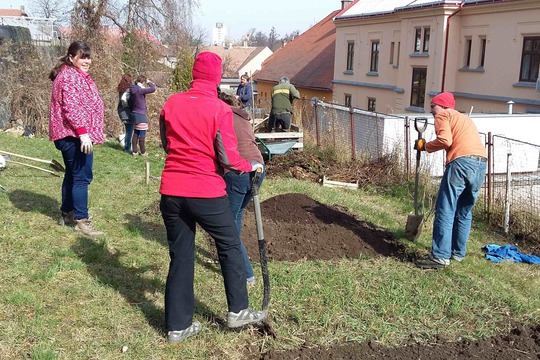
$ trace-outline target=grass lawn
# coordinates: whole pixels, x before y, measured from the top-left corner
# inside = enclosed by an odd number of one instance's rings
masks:
[[[168,251],[164,227],[157,208],[159,180],[165,157],[156,144],[149,143],[149,158],[135,157],[124,154],[115,141],[95,148],[94,179],[90,187],[90,210],[95,226],[107,234],[103,239],[91,240],[80,236],[70,228],[57,225],[62,177],[10,163],[0,174],[0,352],[2,359],[169,359],[246,359],[270,349],[296,348],[302,345],[327,346],[350,341],[374,341],[395,345],[413,340],[428,342],[438,336],[449,339],[485,337],[507,329],[516,323],[540,323],[540,266],[509,263],[494,264],[484,259],[480,248],[487,243],[506,244],[508,240],[486,229],[480,221],[475,219],[469,245],[469,255],[464,262],[440,271],[421,271],[409,263],[390,258],[338,259],[327,261],[270,262],[272,297],[270,321],[278,338],[264,337],[249,329],[239,332],[228,331],[220,323],[226,316],[226,301],[218,265],[210,260],[202,232],[198,233],[195,277],[196,319],[204,325],[201,334],[175,347],[165,342],[163,295],[168,266]],[[403,197],[376,194],[371,190],[343,191],[293,179],[267,179],[261,190],[261,201],[282,193],[299,192],[328,205],[339,204],[348,208],[358,219],[368,221],[391,232],[414,252],[428,252],[431,245],[430,229],[426,229],[417,243],[410,243],[403,239],[403,229],[412,204],[405,206]],[[15,138],[0,132],[0,149],[33,157],[62,161],[60,152],[47,139]],[[262,300],[262,283],[249,290],[252,307],[259,308]],[[150,182],[146,184],[145,161],[150,163]],[[44,168],[48,165],[20,160]]]

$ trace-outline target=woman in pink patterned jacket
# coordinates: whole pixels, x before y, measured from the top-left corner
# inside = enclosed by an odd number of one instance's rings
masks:
[[[49,77],[53,82],[50,108],[49,135],[50,140],[54,142],[56,148],[62,152],[66,170],[62,185],[62,203],[60,208],[62,215],[59,221],[59,225],[75,225],[75,230],[85,235],[93,237],[102,236],[102,232],[95,230],[89,219],[88,210],[88,187],[93,177],[92,169],[93,163],[93,143],[104,143],[103,127],[104,117],[104,105],[97,87],[91,78],[88,72],[91,62],[91,48],[83,41],[77,40],[70,44],[67,53],[51,71]]]

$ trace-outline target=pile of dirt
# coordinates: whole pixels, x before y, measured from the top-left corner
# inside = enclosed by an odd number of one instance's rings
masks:
[[[395,241],[391,233],[385,230],[377,228],[372,224],[357,220],[346,208],[324,205],[303,194],[292,193],[279,195],[262,202],[261,206],[264,234],[269,259],[280,261],[296,261],[301,259],[312,260],[316,259],[325,260],[344,258],[357,258],[362,255],[370,257],[377,256],[391,256],[401,259],[405,257],[404,247]],[[242,238],[249,255],[258,259],[258,246],[255,219],[252,203],[245,210],[242,231]]]
[[[273,157],[266,165],[267,178],[272,178],[293,177],[298,179],[316,182],[321,182],[324,176],[332,180],[337,181],[351,183],[358,182],[359,186],[372,185],[383,186],[395,183],[400,177],[396,176],[398,170],[394,161],[387,157],[383,157],[375,162],[354,161],[342,162],[335,161],[325,157],[316,155],[307,151],[293,151],[285,155]]]
[[[395,360],[408,359],[452,360],[471,359],[496,360],[540,359],[540,325],[533,326],[519,326],[513,329],[507,334],[502,334],[485,339],[472,341],[464,340],[457,342],[445,342],[440,340],[433,343],[425,344],[414,343],[394,348],[386,347],[374,342],[354,343],[329,348],[311,347],[305,347],[297,350],[281,351],[271,351],[264,354],[259,358],[266,360],[277,359],[281,360],[298,359],[317,359],[321,360],[328,359],[366,359],[381,360],[391,359]]]

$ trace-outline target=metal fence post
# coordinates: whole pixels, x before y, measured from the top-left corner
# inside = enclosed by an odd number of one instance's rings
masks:
[[[354,110],[351,104],[349,108],[350,116],[350,121],[351,141],[351,147],[352,161],[356,160],[356,154],[355,135],[354,116]]]
[[[410,132],[410,121],[408,116],[406,116],[404,120],[405,122],[405,129],[404,133],[405,137],[405,156],[406,170],[407,180],[409,180],[410,174],[410,160],[409,156],[410,156],[409,152]]]
[[[491,201],[493,192],[493,188],[492,179],[493,173],[491,163],[492,165],[493,150],[492,133],[488,131],[487,144],[488,149],[487,184],[487,202],[486,200],[487,208],[487,220],[490,224],[491,214]]]
[[[316,140],[316,144],[318,149],[320,146],[320,137],[319,130],[318,111],[318,102],[316,99],[314,102],[315,121]]]
[[[508,152],[507,157],[507,162],[506,167],[507,165],[506,180],[505,196],[504,211],[504,230],[505,234],[509,234],[509,229],[510,207],[510,194],[511,190],[512,176],[510,166],[511,158],[512,154]]]

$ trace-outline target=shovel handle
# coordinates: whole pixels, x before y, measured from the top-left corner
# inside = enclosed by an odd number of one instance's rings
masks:
[[[421,134],[426,130],[428,122],[427,124],[427,120],[428,121],[426,117],[416,117],[414,123],[415,128],[419,135],[418,135],[420,140],[421,136]]]
[[[260,179],[262,175],[262,168],[258,168],[254,173],[254,174],[251,180],[251,192],[253,196],[255,196],[259,194],[259,186],[258,186]]]

